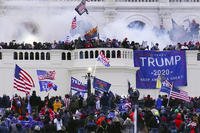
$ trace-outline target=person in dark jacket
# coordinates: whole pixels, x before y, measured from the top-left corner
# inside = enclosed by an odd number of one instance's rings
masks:
[[[34,110],[37,115],[38,113],[39,103],[41,103],[41,98],[36,95],[36,91],[33,91],[33,92],[30,98],[30,104],[33,112]]]

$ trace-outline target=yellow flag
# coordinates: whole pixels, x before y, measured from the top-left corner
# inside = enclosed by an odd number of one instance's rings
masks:
[[[160,89],[162,85],[161,81],[161,77],[159,75],[156,81],[156,88],[159,89]]]

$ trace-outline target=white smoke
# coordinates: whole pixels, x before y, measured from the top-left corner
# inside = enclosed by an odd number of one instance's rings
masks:
[[[30,14],[30,10],[28,13],[22,11],[18,11],[15,16],[9,14],[10,12],[8,13],[8,15],[6,11],[4,16],[3,14],[0,19],[0,30],[1,28],[0,37],[0,41],[4,41],[7,42],[13,40],[20,42],[26,41],[27,37],[29,38],[31,36],[38,39],[35,40],[42,41],[48,41],[52,42],[55,40],[64,40],[69,33],[71,22],[74,16],[77,15],[75,12],[71,11],[62,12],[58,11],[58,13],[51,13],[51,11],[43,9],[45,10],[40,13],[35,10],[33,10]],[[37,26],[36,33],[31,33],[30,30],[35,27],[27,27],[27,25],[25,25],[25,22],[29,22],[34,24],[33,25]]]
[[[102,36],[109,38],[115,38],[121,41],[126,37],[127,37],[129,41],[139,42],[140,44],[144,41],[148,41],[147,42],[150,47],[152,43],[159,43],[159,48],[163,49],[165,47],[171,43],[170,39],[168,34],[164,34],[158,37],[152,29],[152,27],[144,27],[144,29],[140,30],[136,29],[132,29],[128,28],[128,23],[122,20],[117,20],[113,22],[104,27],[101,33],[102,33]]]
[[[26,12],[19,9],[15,15],[9,15],[11,11],[5,12],[5,17],[3,14],[0,19],[0,30],[1,28],[0,37],[0,41],[4,41],[9,42],[7,41],[15,40],[19,42],[30,42],[33,40],[45,42],[46,41],[52,42],[55,40],[59,41],[60,40],[65,40],[70,33],[69,33],[71,26],[72,19],[77,15],[77,22],[79,30],[79,35],[81,36],[92,27],[97,26],[91,24],[89,17],[94,17],[95,13],[89,15],[85,14],[79,16],[74,9],[65,10],[61,9],[57,11],[54,9],[49,10],[48,8],[41,11],[37,11],[37,9],[33,9]],[[127,22],[121,20],[117,20],[105,26],[99,26],[103,29],[100,32],[100,38],[115,38],[119,40],[123,40],[126,36],[129,41],[133,41],[141,43],[143,41],[148,41],[149,46],[152,42],[155,43],[159,43],[162,48],[170,44],[170,40],[167,34],[161,37],[157,37],[152,30],[152,27],[146,27],[142,30],[135,30],[127,28]],[[29,22],[36,26],[37,31],[35,34],[29,31],[34,29],[27,28],[24,24],[25,22]]]

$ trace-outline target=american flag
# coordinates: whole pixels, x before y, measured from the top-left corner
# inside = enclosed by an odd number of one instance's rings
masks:
[[[71,25],[71,29],[75,29],[77,27],[76,16],[75,16],[72,21]]]
[[[190,102],[190,97],[189,97],[187,92],[174,87],[173,87],[170,94],[171,97],[174,98],[180,99],[185,101]]]
[[[17,65],[15,67],[14,82],[14,88],[20,91],[24,92],[28,94],[30,93],[31,88],[35,86],[33,80],[29,74]]]

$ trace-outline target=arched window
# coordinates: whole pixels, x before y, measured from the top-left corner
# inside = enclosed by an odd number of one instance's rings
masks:
[[[112,54],[111,58],[112,56],[112,58],[116,58],[115,51],[113,49]]]
[[[48,51],[46,54],[46,60],[50,60],[50,53]]]
[[[117,52],[117,58],[121,58],[121,51],[119,49]]]
[[[36,52],[35,55],[35,60],[39,60],[39,52]]]
[[[34,60],[34,53],[32,51],[30,54],[30,60]]]
[[[127,51],[127,56],[128,60],[130,57],[130,53],[131,52]]]
[[[80,59],[83,59],[83,51],[80,51],[79,56]]]
[[[66,60],[66,53],[64,52],[62,52],[62,57],[61,58],[62,60]]]
[[[28,56],[29,56],[28,52],[25,52],[25,56],[24,59],[27,60],[28,60]]]
[[[78,52],[74,52],[74,59],[78,59]]]
[[[129,53],[129,58],[132,59],[132,52]]]
[[[90,58],[94,58],[94,54],[93,51],[90,51]]]
[[[67,60],[71,60],[71,52],[68,52],[67,55]]]
[[[2,60],[2,52],[0,52],[0,60]]]
[[[124,51],[122,51],[122,58],[124,58]]]
[[[23,60],[23,53],[21,51],[19,54],[19,60]]]
[[[135,20],[137,21],[133,21],[128,24],[128,28],[133,29],[139,30],[143,30],[145,26],[145,23],[139,20]]]
[[[200,61],[200,53],[197,53],[197,60]]]
[[[127,55],[127,51],[124,51],[124,57],[126,60],[128,53]]]
[[[110,58],[110,51],[108,49],[106,52],[106,57],[109,58]]]
[[[105,51],[103,50],[99,51],[102,52],[105,56]]]
[[[44,52],[41,52],[41,60],[45,60],[45,56]]]
[[[95,54],[95,58],[97,58],[99,54],[99,53],[96,49]]]
[[[18,53],[16,52],[14,52],[14,60],[17,60],[18,58]]]
[[[85,59],[88,59],[88,51],[85,51]]]

